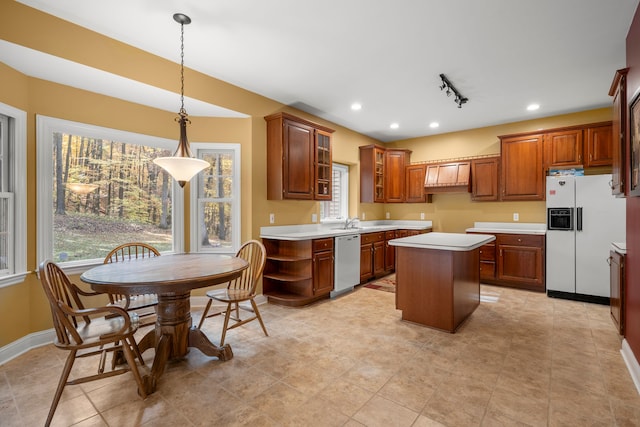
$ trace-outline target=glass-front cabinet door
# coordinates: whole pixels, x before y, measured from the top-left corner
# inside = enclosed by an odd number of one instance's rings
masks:
[[[315,199],[320,200],[332,200],[332,166],[331,143],[331,134],[320,130],[316,130],[316,164],[315,187],[316,185],[315,195]]]

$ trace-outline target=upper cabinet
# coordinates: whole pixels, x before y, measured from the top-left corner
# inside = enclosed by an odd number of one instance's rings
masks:
[[[426,167],[426,174],[424,186],[425,192],[429,194],[447,192],[469,192],[470,176],[470,161],[453,162],[434,164],[428,164]]]
[[[476,201],[499,201],[499,183],[500,161],[500,157],[485,157],[471,160],[471,200]]]
[[[626,143],[627,109],[626,78],[629,69],[627,68],[616,71],[609,93],[613,97],[613,101],[612,142],[612,193],[617,196],[622,196],[626,195],[628,191],[627,185],[627,178]]]
[[[406,197],[405,190],[405,166],[409,164],[411,151],[406,149],[388,149],[375,145],[359,146],[360,154],[360,201],[363,203],[389,203],[404,202]]]
[[[585,168],[601,166],[612,166],[613,160],[613,134],[611,121],[603,124],[589,127],[584,130],[585,145],[584,148],[584,161],[583,163]]]
[[[545,173],[543,167],[543,134],[538,134],[519,136],[501,136],[501,174],[500,178],[501,200],[506,201],[531,200],[545,200]]]
[[[279,113],[265,117],[267,128],[267,199],[272,200],[292,199],[311,200],[331,200],[331,136],[333,130],[286,113]]]
[[[426,166],[425,164],[416,164],[412,165],[407,165],[405,169],[405,177],[406,203],[423,203],[432,200],[428,198],[424,190],[424,186]]]
[[[582,139],[583,133],[582,129],[573,129],[551,132],[544,136],[544,141],[545,165],[555,167],[572,166],[581,165],[583,157],[583,141]]]
[[[544,138],[544,163],[546,168],[581,166],[585,168],[604,166],[611,166],[613,161],[612,130],[611,121],[583,126],[575,126],[556,130],[545,133]]]

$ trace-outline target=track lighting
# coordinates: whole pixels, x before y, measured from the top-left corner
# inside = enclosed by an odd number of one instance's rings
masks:
[[[462,105],[468,102],[468,98],[465,97],[461,94],[458,91],[449,81],[444,74],[439,74],[443,84],[439,86],[440,90],[446,89],[446,93],[447,97],[450,97],[452,92],[456,95],[454,101],[458,106],[459,109]]]

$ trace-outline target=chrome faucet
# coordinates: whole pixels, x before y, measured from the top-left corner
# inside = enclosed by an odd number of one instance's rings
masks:
[[[345,221],[344,229],[355,228],[355,224],[357,220],[358,222],[358,217],[351,218],[347,217]]]

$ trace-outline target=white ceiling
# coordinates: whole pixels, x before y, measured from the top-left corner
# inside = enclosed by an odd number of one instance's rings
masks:
[[[108,0],[19,0],[19,2],[179,63],[180,27],[171,17],[177,11],[191,16],[192,24],[185,26],[185,66],[384,141],[430,135],[597,108],[612,105],[608,92],[615,70],[625,66],[625,39],[639,0],[325,0],[316,2],[295,0]],[[71,72],[54,72],[61,67],[34,67],[26,55],[44,55],[6,43],[0,45],[0,60],[30,75],[86,89],[173,111],[178,109],[177,97],[170,93],[128,80],[78,67],[73,79],[60,80]],[[189,114],[234,117],[237,113],[193,100],[184,101]],[[461,108],[439,88],[441,72],[470,101]],[[525,107],[534,101],[541,109],[530,113]],[[363,104],[360,112],[349,109],[354,101]],[[441,123],[436,130],[428,126],[434,121]],[[398,123],[399,129],[389,129],[392,122]]]

